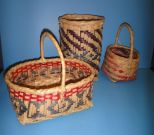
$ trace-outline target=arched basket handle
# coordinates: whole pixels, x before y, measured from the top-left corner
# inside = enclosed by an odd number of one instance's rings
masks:
[[[130,56],[129,54],[130,63],[132,61],[133,57],[134,43],[134,33],[132,28],[131,25],[126,22],[125,22],[120,25],[116,35],[115,44],[114,42],[114,47],[118,46],[118,41],[121,30],[125,27],[127,28],[130,34]]]
[[[53,33],[47,29],[45,29],[41,32],[40,41],[40,52],[41,58],[39,59],[43,62],[47,61],[46,60],[44,56],[44,39],[47,37],[52,41],[57,50],[61,60],[62,68],[62,73],[61,88],[62,92],[66,91],[65,90],[65,82],[66,72],[65,72],[66,70],[64,57],[61,50],[58,42],[55,37]]]

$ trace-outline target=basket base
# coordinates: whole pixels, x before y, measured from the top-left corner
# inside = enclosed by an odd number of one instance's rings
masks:
[[[62,116],[68,115],[73,113],[80,112],[80,111],[88,109],[92,107],[94,105],[92,104],[94,103],[90,102],[77,108],[69,111],[57,114],[53,115],[50,117],[43,118],[41,119],[33,120],[33,121],[30,119],[31,120],[27,119],[23,121],[24,120],[20,120],[19,116],[18,118],[19,122],[23,125],[33,124],[43,121],[56,118]]]
[[[130,76],[127,78],[122,79],[118,77],[112,75],[112,73],[108,72],[105,67],[103,63],[102,67],[102,71],[109,79],[110,80],[115,83],[116,82],[124,82],[129,81],[136,80],[136,76],[134,75],[135,76]]]

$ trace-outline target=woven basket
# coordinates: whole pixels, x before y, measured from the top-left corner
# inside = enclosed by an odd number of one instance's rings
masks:
[[[85,14],[66,14],[64,15],[59,17],[60,33],[60,41],[61,48],[65,57],[68,58],[68,57],[80,59],[88,63],[95,69],[96,75],[96,79],[97,79],[99,68],[100,60],[102,49],[102,30],[104,22],[104,17],[100,16]]]
[[[38,122],[43,120],[50,119],[60,116],[83,110],[88,108],[92,106],[92,102],[91,98],[93,81],[94,77],[94,69],[88,64],[79,60],[75,59],[64,59],[61,50],[57,41],[54,37],[52,33],[46,30],[44,30],[41,35],[40,43],[41,51],[41,59],[30,60],[23,62],[21,62],[12,67],[6,72],[5,76],[5,80],[8,86],[11,100],[13,104],[15,110],[20,123],[24,124],[28,124]],[[49,37],[53,42],[58,51],[60,58],[54,58],[44,59],[44,44],[43,42],[45,37]]]
[[[131,27],[128,23],[124,22],[126,23],[122,23],[119,28],[117,33],[116,38],[114,45],[109,45],[107,48],[104,60],[102,67],[102,69],[104,72],[113,82],[122,81],[134,80],[136,77],[136,73],[138,68],[139,60],[140,57],[138,52],[135,48],[134,50],[134,35],[133,31]],[[118,44],[118,39],[121,31],[125,26],[128,30],[130,34],[130,48],[125,46],[121,45]]]

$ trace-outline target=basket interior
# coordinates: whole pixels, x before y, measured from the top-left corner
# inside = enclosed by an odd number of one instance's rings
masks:
[[[9,78],[11,82],[17,85],[23,86],[25,87],[39,89],[58,86],[61,85],[61,75],[62,77],[61,70],[61,62],[57,60],[58,61],[50,61],[43,63],[39,62],[35,62],[31,64],[24,64],[18,67],[11,71],[10,75],[9,73]],[[92,71],[86,65],[76,62],[69,61],[65,61],[66,67],[66,85],[69,83],[74,83],[79,81],[86,77],[90,76]]]
[[[129,58],[130,54],[130,49],[129,48],[119,47],[112,47],[111,50],[113,53],[121,57],[128,58]],[[137,59],[138,57],[138,55],[136,51],[134,49],[133,54],[133,59]]]

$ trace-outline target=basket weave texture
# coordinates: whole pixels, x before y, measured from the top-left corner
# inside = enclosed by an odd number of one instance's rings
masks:
[[[23,124],[29,124],[49,119],[79,111],[86,109],[92,106],[92,87],[95,74],[93,68],[88,64],[80,60],[74,59],[64,59],[62,52],[57,41],[51,32],[45,29],[41,34],[40,42],[41,54],[41,58],[39,59],[30,60],[23,62],[21,62],[12,67],[6,72],[5,76],[5,80],[8,86],[11,100],[17,115],[19,121]],[[53,42],[58,51],[60,58],[54,58],[44,59],[44,37],[49,37]]]
[[[63,52],[65,57],[70,58],[68,57],[80,59],[88,63],[95,69],[96,75],[96,79],[97,79],[99,68],[100,60],[102,49],[102,30],[104,22],[104,20],[105,20],[103,16],[99,16],[87,14],[66,14],[64,15],[59,17],[60,41],[61,48]]]
[[[134,34],[132,28],[128,23],[125,22],[120,25],[117,33],[116,38],[114,45],[109,45],[107,48],[103,64],[102,65],[102,69],[107,76],[114,82],[121,81],[125,81],[132,80],[136,79],[136,73],[138,68],[139,62],[140,57],[138,52],[135,48],[134,50]],[[119,45],[118,42],[119,36],[121,31],[125,26],[128,30],[130,34],[130,48],[122,45]]]

